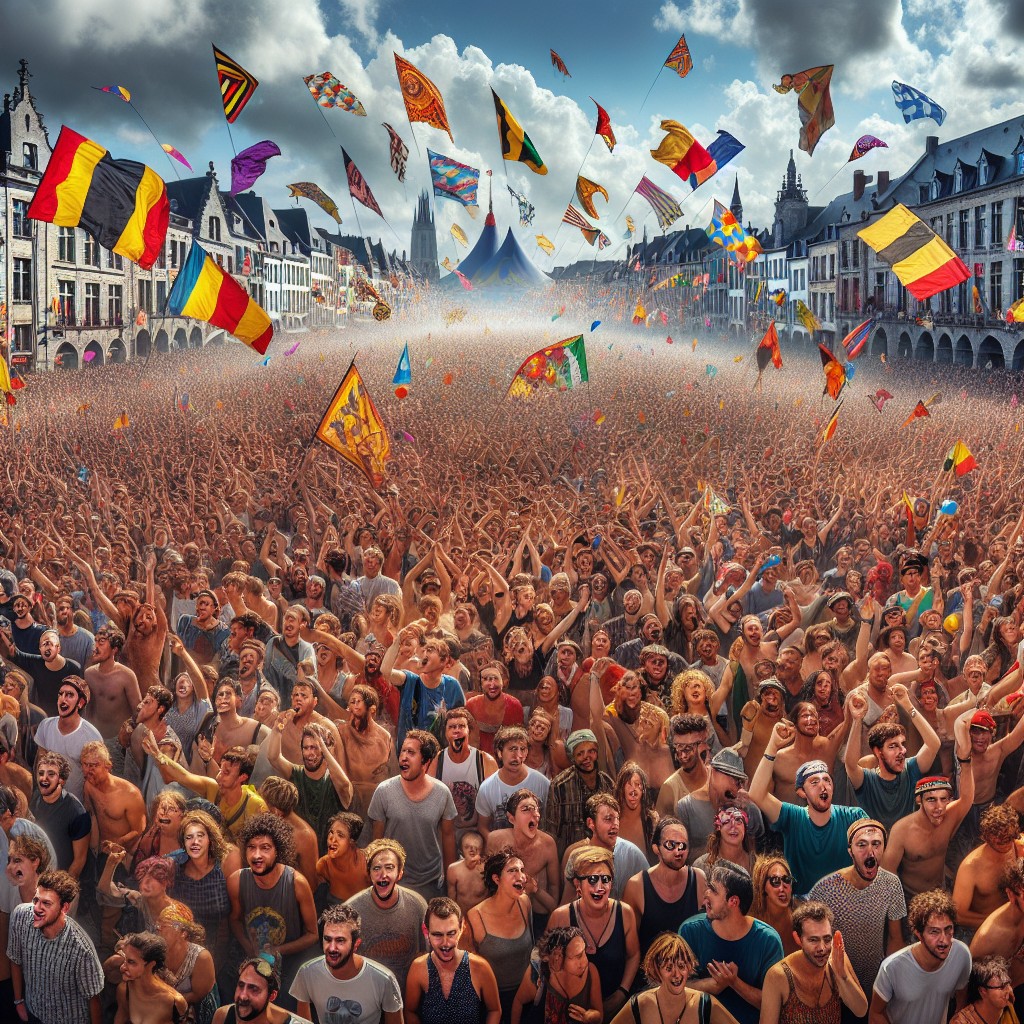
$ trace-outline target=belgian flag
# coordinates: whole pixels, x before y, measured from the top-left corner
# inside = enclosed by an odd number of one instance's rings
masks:
[[[161,254],[168,227],[170,208],[164,181],[149,167],[136,161],[112,159],[106,149],[64,125],[28,212],[30,218],[66,227],[80,227],[105,247],[137,263],[144,270],[150,269]]]
[[[547,175],[547,168],[529,137],[511,114],[507,107],[492,89],[503,159],[507,161],[523,162],[534,172],[541,175]]]

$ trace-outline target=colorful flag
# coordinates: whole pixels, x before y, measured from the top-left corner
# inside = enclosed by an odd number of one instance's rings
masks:
[[[492,89],[503,160],[515,162],[523,162],[531,170],[540,175],[547,175],[547,168],[532,142],[504,103]]]
[[[758,346],[756,357],[759,373],[759,378],[770,361],[777,369],[783,369],[783,363],[778,335],[774,321],[772,322]]]
[[[911,413],[901,426],[906,427],[916,419],[931,416],[923,400],[918,402]]]
[[[589,380],[584,338],[579,334],[533,354],[517,369],[507,393],[513,397],[527,399],[534,395],[543,385],[561,391],[569,390]]]
[[[868,395],[869,402],[874,406],[879,413],[881,413],[886,402],[893,399],[893,395],[884,389],[878,389],[874,395]]]
[[[170,207],[164,181],[149,167],[136,161],[112,159],[106,149],[67,127],[63,126],[28,211],[30,218],[65,227],[79,226],[102,246],[119,254],[148,271],[162,254],[169,221]]]
[[[896,105],[901,112],[906,123],[922,118],[931,118],[941,125],[945,119],[947,113],[945,109],[929,97],[915,88],[897,81],[892,81],[892,89]]]
[[[799,148],[811,156],[821,136],[834,125],[834,114],[829,88],[834,65],[828,65],[811,68],[795,74],[784,75],[780,84],[772,87],[780,94],[796,91],[798,98],[798,110],[802,126],[800,136]]]
[[[224,111],[228,123],[234,123],[253,95],[259,83],[257,79],[226,54],[213,45],[213,51],[216,69],[221,91]]]
[[[382,123],[389,133],[390,143],[390,164],[399,181],[404,181],[409,151],[408,147],[389,123]]]
[[[92,87],[95,91],[100,91],[114,95],[121,99],[127,103],[131,104],[131,92],[126,88],[119,85],[110,85],[102,87]]]
[[[175,159],[186,167],[191,171],[193,170],[192,166],[182,153],[173,146],[165,143],[160,143],[161,147],[167,154]]]
[[[635,307],[632,319],[633,325],[645,324],[647,319],[647,312],[642,300],[638,297]]]
[[[281,150],[274,141],[264,140],[245,149],[231,160],[231,186],[230,195],[234,196],[250,187],[265,172],[267,161],[274,156],[281,155]]]
[[[723,130],[718,130],[717,137],[710,145],[707,150],[711,162],[705,167],[690,175],[689,184],[694,189],[714,175],[745,148],[737,139],[728,132]]]
[[[466,277],[462,272],[456,269],[453,272],[465,290],[473,290],[473,285],[469,278]]]
[[[955,471],[957,477],[964,476],[978,466],[972,454],[964,443],[958,440],[944,459],[943,472]]]
[[[773,289],[768,295],[768,298],[780,307],[784,306],[788,297],[785,289]]]
[[[528,226],[532,225],[535,213],[535,209],[525,196],[518,193],[509,185],[506,185],[511,196],[516,200],[519,210],[519,218],[521,226]]]
[[[468,207],[477,205],[477,192],[479,184],[479,170],[427,149],[431,177],[434,195],[448,198]]]
[[[369,186],[365,179],[343,147],[341,147],[342,154],[351,196],[363,205],[379,215],[384,216]]]
[[[404,347],[394,375],[392,383],[396,385],[402,384],[406,385],[412,383],[411,367],[411,363],[408,346],[407,342]]]
[[[553,67],[562,74],[567,77],[572,77],[561,57],[552,49],[550,49],[551,61]]]
[[[1024,298],[1020,298],[1008,308],[1006,315],[1006,323],[1019,322],[1024,322]]]
[[[969,279],[972,275],[966,265],[936,233],[902,204],[897,204],[891,211],[857,234],[878,256],[881,261],[889,265],[899,280],[916,299],[923,300]]]
[[[451,236],[465,247],[468,247],[468,238],[464,230],[457,224],[453,224],[450,229]]]
[[[12,406],[17,404],[13,392],[15,388],[10,375],[10,371],[6,359],[0,354],[0,393],[5,395],[6,404]]]
[[[796,317],[812,337],[815,332],[821,329],[821,325],[818,319],[810,308],[801,300],[796,300]]]
[[[360,116],[366,116],[365,108],[352,92],[345,87],[332,73],[326,71],[320,74],[305,76],[303,79],[315,102],[323,108],[339,108]]]
[[[626,221],[626,232],[623,237],[628,240],[630,238],[635,234],[635,224],[631,216],[627,215],[625,219]]]
[[[609,198],[607,190],[601,185],[582,176],[578,176],[576,187],[576,193],[583,207],[589,216],[595,219],[600,219],[593,201],[594,194],[599,193],[605,198],[606,204]]]
[[[980,292],[976,285],[972,285],[972,300],[974,313],[979,315],[983,313],[983,309]]]
[[[610,121],[610,117],[603,107],[591,98],[597,108],[597,122],[595,134],[601,136],[611,153],[616,145],[616,139]]]
[[[845,399],[837,404],[834,409],[822,432],[821,439],[821,444],[823,445],[830,440],[836,431],[839,413]]]
[[[1018,240],[1016,235],[1015,222],[1011,227],[1007,240],[1006,247],[1008,251],[1012,253],[1024,251],[1024,240]]]
[[[130,425],[130,421],[126,412],[123,411],[114,421],[112,429],[117,430],[127,429]]]
[[[667,133],[656,150],[650,151],[653,158],[669,167],[679,178],[686,180],[709,167],[713,161],[710,154],[693,136],[686,127],[674,120],[663,120],[660,124],[661,130]]]
[[[376,491],[384,484],[390,452],[390,441],[388,433],[358,371],[353,362],[327,408],[315,433],[315,438],[334,450],[361,472]]]
[[[671,195],[657,186],[644,175],[634,191],[646,199],[656,213],[660,228],[664,230],[682,216],[682,209]]]
[[[555,249],[554,244],[545,236],[541,234],[535,236],[538,246],[548,255],[554,254]]]
[[[193,241],[189,254],[175,281],[167,301],[167,308],[174,316],[184,316],[203,321],[224,329],[264,356],[273,335],[273,327],[266,313],[205,251],[199,244]]]
[[[395,53],[396,70],[409,121],[426,123],[447,133],[452,141],[454,141],[447,117],[442,96],[435,84],[413,65]]]
[[[854,360],[861,352],[871,332],[873,321],[869,319],[854,327],[843,340],[842,344],[848,360]]]
[[[592,226],[586,221],[574,206],[570,204],[563,215],[562,222],[581,229],[591,229]]]
[[[681,35],[678,41],[666,59],[663,66],[670,68],[676,72],[680,78],[684,78],[689,73],[693,66],[691,55],[684,35]]]
[[[851,162],[861,158],[874,148],[888,148],[887,143],[871,135],[864,135],[858,139],[853,148],[847,162]]]
[[[754,235],[746,233],[732,212],[717,200],[715,200],[712,220],[706,231],[710,239],[729,251],[737,253],[737,258],[745,263],[751,261],[764,251]]]
[[[839,395],[847,381],[847,376],[844,365],[839,363],[833,353],[823,345],[819,344],[819,353],[825,377],[825,383],[823,394],[827,394],[834,399],[838,399]]]
[[[338,224],[343,223],[336,204],[319,186],[311,182],[301,182],[288,185],[292,197],[298,196],[311,200],[323,209],[326,213],[334,218]]]

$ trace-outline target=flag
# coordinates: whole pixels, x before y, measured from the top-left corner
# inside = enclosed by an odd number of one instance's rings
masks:
[[[221,91],[224,111],[228,123],[234,123],[253,95],[260,82],[248,72],[243,67],[214,45],[213,50],[216,69]]]
[[[667,133],[656,150],[650,151],[653,158],[667,166],[681,179],[686,180],[709,167],[713,161],[710,154],[693,136],[686,127],[674,120],[663,120],[660,124],[661,130]]]
[[[915,119],[926,118],[931,118],[941,125],[946,117],[946,110],[926,95],[915,88],[897,81],[892,81],[892,89],[896,105],[901,112],[906,124]]]
[[[165,143],[161,143],[161,148],[169,155],[189,169],[191,171],[193,170],[192,166],[182,153],[173,146]]]
[[[574,206],[570,204],[563,215],[562,222],[581,229],[586,230],[591,229],[591,225],[586,221]]]
[[[102,87],[92,87],[95,91],[100,91],[117,96],[125,102],[131,104],[131,93],[127,88],[117,85],[110,85]]]
[[[599,193],[605,198],[607,204],[609,198],[607,190],[601,185],[582,176],[578,176],[576,187],[576,193],[583,207],[589,216],[595,219],[600,219],[593,201],[594,194]]]
[[[871,135],[864,135],[858,139],[853,148],[847,162],[851,162],[861,158],[874,148],[888,148],[887,143]]]
[[[468,247],[468,238],[462,228],[457,224],[452,224],[450,231],[452,237],[465,247]]]
[[[725,516],[729,514],[731,506],[723,501],[709,485],[704,489],[703,500],[705,507],[709,510],[711,517]]]
[[[411,363],[408,346],[407,342],[404,347],[394,375],[392,383],[396,385],[405,384],[410,384],[412,381],[411,368]]]
[[[234,196],[250,187],[265,172],[267,161],[274,156],[281,155],[281,151],[277,144],[270,140],[264,140],[245,149],[231,160],[231,186],[230,195]]]
[[[16,367],[11,367],[10,372],[10,387],[12,391],[24,389],[26,386],[25,382]]]
[[[533,221],[535,213],[535,207],[529,202],[525,196],[518,193],[509,185],[506,185],[511,196],[516,200],[519,210],[519,218],[521,226],[530,226]]]
[[[610,117],[603,107],[591,98],[597,108],[597,122],[595,134],[601,136],[608,148],[609,152],[613,151],[616,144],[616,139],[610,121]]]
[[[539,175],[547,175],[547,169],[542,159],[530,139],[502,101],[492,89],[503,160],[522,163]]]
[[[884,389],[878,389],[874,395],[868,395],[869,402],[874,406],[879,413],[881,413],[886,402],[894,397],[889,392]]]
[[[342,154],[351,196],[363,205],[382,217],[383,214],[369,186],[365,179],[343,147],[341,147]]]
[[[398,134],[390,124],[382,123],[389,133],[390,145],[390,164],[399,181],[404,182],[409,149]]]
[[[1007,239],[1006,248],[1011,253],[1024,251],[1024,240],[1018,240],[1016,236],[1015,223],[1011,225],[1010,232]]]
[[[812,337],[816,330],[821,330],[821,324],[811,309],[801,300],[796,300],[796,317]]]
[[[517,369],[507,393],[516,398],[529,399],[542,385],[562,391],[569,390],[589,380],[584,338],[581,334],[534,353]]]
[[[904,427],[908,426],[914,419],[931,416],[923,401],[918,401],[918,402],[908,417],[902,425]]]
[[[162,254],[169,221],[170,206],[164,181],[149,167],[136,161],[112,159],[105,148],[64,125],[27,213],[30,218],[64,227],[80,227],[103,247],[137,263],[144,270],[150,269]]]
[[[336,204],[319,186],[311,182],[300,182],[288,185],[292,197],[298,196],[309,199],[315,203],[336,220],[338,224],[343,223]]]
[[[126,412],[123,411],[114,421],[112,429],[117,430],[127,429],[130,425],[130,421]]]
[[[572,77],[561,57],[552,49],[550,49],[551,62],[553,67],[562,74],[567,77]]]
[[[983,310],[981,298],[979,290],[976,285],[972,285],[972,296],[973,310],[975,314],[982,314]]]
[[[554,245],[545,235],[537,235],[535,236],[538,246],[548,255],[554,254],[555,249]]]
[[[834,115],[830,92],[830,82],[834,66],[828,65],[811,68],[795,74],[784,75],[780,84],[772,87],[782,95],[794,90],[798,96],[798,108],[801,124],[799,148],[811,156],[821,136],[834,125]]]
[[[758,346],[756,358],[760,377],[770,361],[777,369],[783,369],[783,363],[778,336],[775,323],[772,322]]]
[[[477,192],[479,184],[479,170],[427,149],[431,177],[434,195],[448,198],[468,207],[477,206]]]
[[[978,466],[972,454],[964,443],[958,439],[944,460],[943,472],[955,471],[957,477],[963,476]]]
[[[396,70],[409,121],[426,123],[447,133],[450,139],[454,141],[447,117],[442,96],[435,84],[413,65],[395,53]]]
[[[923,300],[969,279],[971,274],[968,268],[944,240],[902,204],[897,204],[891,211],[856,234],[878,255],[881,261],[889,265],[899,280],[916,299]]]
[[[683,34],[678,41],[666,59],[663,66],[670,68],[676,72],[680,78],[685,78],[692,68],[693,64],[689,49]]]
[[[6,396],[6,403],[9,405],[16,405],[16,400],[13,394],[15,388],[10,375],[10,371],[6,359],[0,354],[0,392]]]
[[[860,354],[871,332],[873,321],[869,319],[853,328],[843,340],[842,344],[848,360],[853,360]]]
[[[360,116],[366,116],[365,108],[352,92],[328,71],[319,74],[306,76],[303,79],[315,102],[320,106],[326,108],[339,108]]]
[[[389,435],[357,369],[353,362],[327,408],[314,435],[316,439],[336,451],[347,461],[360,471],[375,490],[380,488],[384,481],[390,453]]]
[[[774,289],[768,294],[768,298],[780,307],[784,306],[788,297],[785,289]]]
[[[1006,323],[1019,322],[1024,322],[1024,297],[1013,303],[1008,309],[1006,315]]]
[[[646,323],[647,313],[644,305],[641,299],[638,298],[635,307],[632,322],[635,325]]]
[[[199,244],[193,241],[189,254],[176,279],[167,301],[167,308],[174,316],[184,316],[203,321],[224,329],[264,356],[273,335],[273,327],[267,314],[248,294],[245,290],[218,266]]]
[[[634,191],[646,199],[656,213],[660,227],[664,230],[682,216],[682,210],[671,194],[661,189],[644,175]]]
[[[840,393],[847,380],[845,368],[838,361],[831,351],[819,343],[819,353],[825,377],[825,386],[822,394],[827,394],[834,399],[838,399]]]
[[[711,162],[705,167],[690,175],[689,184],[694,189],[714,175],[745,148],[737,139],[728,132],[723,130],[718,130],[717,137],[710,145],[707,150]]]
[[[741,226],[732,212],[717,200],[715,200],[712,220],[706,231],[709,238],[729,251],[736,252],[739,258],[746,262],[750,262],[763,252],[759,242],[753,234],[748,234]]]
[[[473,285],[469,278],[466,277],[462,272],[456,269],[453,272],[465,290],[473,290]]]
[[[626,221],[626,232],[623,237],[628,240],[630,238],[635,234],[635,224],[631,216],[627,215],[625,219]]]
[[[839,413],[844,400],[839,402],[835,407],[821,434],[821,444],[823,445],[829,441],[836,431]]]

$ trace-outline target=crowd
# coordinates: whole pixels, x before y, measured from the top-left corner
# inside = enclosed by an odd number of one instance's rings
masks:
[[[1014,375],[859,361],[855,389],[896,395],[882,412],[851,389],[830,441],[818,357],[784,350],[785,368],[758,379],[751,345],[600,326],[587,336],[590,383],[523,403],[502,399],[516,365],[594,316],[580,296],[560,326],[513,306],[498,318],[413,304],[391,324],[303,338],[295,354],[258,365],[236,346],[162,355],[134,364],[31,376],[6,416],[9,441],[0,497],[0,1018],[46,1024],[284,1022],[332,1024],[655,1024],[735,1021],[1014,1024],[1013,995],[1024,987],[1024,708],[1021,663],[1024,570],[1023,474]],[[357,362],[392,437],[388,480],[377,492],[330,450],[307,444],[358,343]],[[414,358],[412,394],[400,400],[387,383],[406,339]],[[954,441],[966,441],[978,465],[963,477],[942,468]],[[899,426],[915,402],[934,392],[930,417]]]

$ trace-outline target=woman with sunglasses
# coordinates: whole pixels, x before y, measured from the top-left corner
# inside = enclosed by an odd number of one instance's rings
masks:
[[[952,1019],[950,1024],[1018,1024],[1018,1018],[1013,1007],[1014,993],[1009,963],[1003,956],[989,955],[976,960],[973,965],[967,991],[967,1004]]]
[[[695,860],[693,866],[708,875],[716,862],[720,860],[728,861],[750,872],[754,866],[755,848],[754,838],[748,828],[749,818],[747,812],[739,807],[725,806],[717,814],[714,821],[714,831],[708,836],[706,853]]]
[[[614,876],[611,852],[597,846],[584,846],[577,849],[570,862],[576,894],[576,900],[555,909],[549,920],[549,929],[568,926],[579,927],[586,941],[586,952],[600,975],[605,1022],[609,1021],[622,1007],[636,978],[640,957],[639,941],[635,914],[629,905],[610,898]]]
[[[757,857],[752,874],[754,898],[749,914],[772,928],[780,935],[786,956],[800,949],[793,936],[792,913],[797,903],[793,895],[793,875],[787,861],[781,856],[770,855]]]

